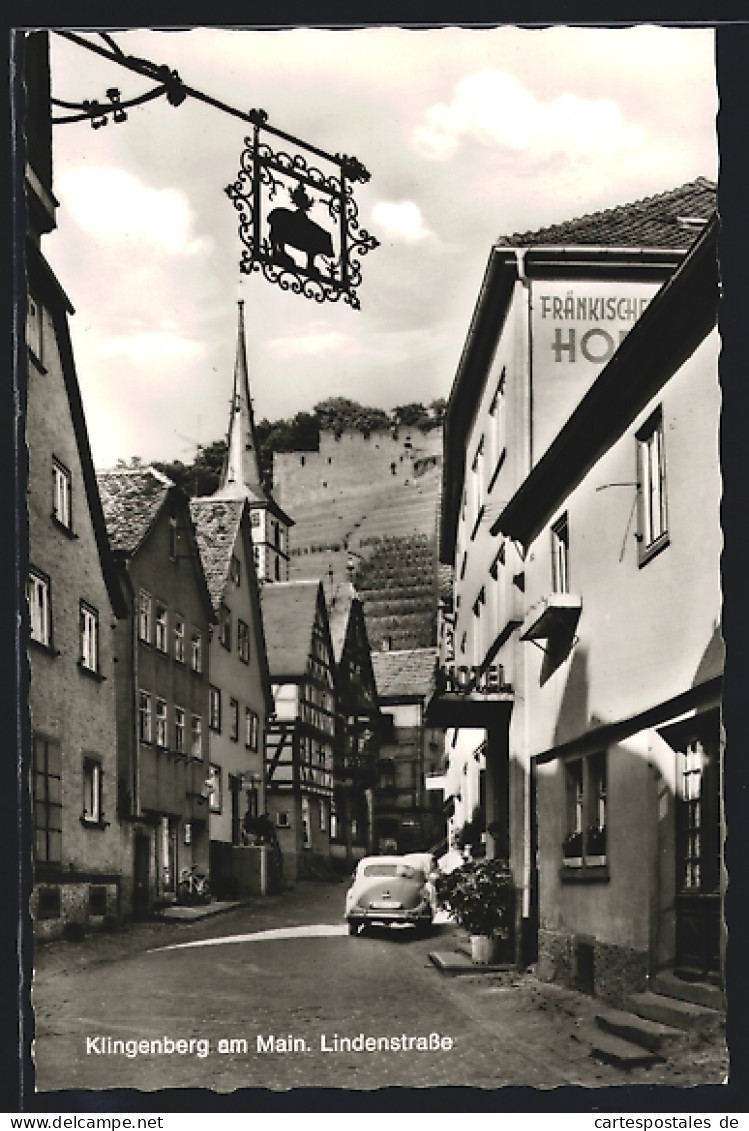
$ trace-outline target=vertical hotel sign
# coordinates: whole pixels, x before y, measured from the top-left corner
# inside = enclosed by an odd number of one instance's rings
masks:
[[[532,328],[533,392],[533,457],[535,463],[541,457],[626,335],[645,310],[660,284],[651,282],[579,280],[540,280],[533,283],[531,324]]]

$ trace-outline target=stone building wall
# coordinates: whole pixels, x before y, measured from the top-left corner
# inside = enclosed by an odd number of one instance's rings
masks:
[[[296,508],[306,500],[320,500],[339,491],[359,487],[366,488],[378,483],[385,485],[390,481],[399,484],[410,483],[442,457],[442,431],[438,428],[426,432],[416,429],[401,428],[371,432],[368,436],[355,429],[339,434],[321,431],[319,452],[274,453],[273,465],[274,493],[280,505],[285,508]]]

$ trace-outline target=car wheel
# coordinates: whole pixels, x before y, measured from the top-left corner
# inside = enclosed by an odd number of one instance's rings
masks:
[[[357,936],[359,929],[359,923],[350,919],[348,922],[348,934],[351,936]]]

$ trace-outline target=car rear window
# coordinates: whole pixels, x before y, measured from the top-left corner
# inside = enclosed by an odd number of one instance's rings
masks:
[[[363,875],[367,877],[397,877],[409,879],[423,879],[423,873],[410,865],[395,863],[385,863],[381,864],[372,864],[366,865],[363,871]]]

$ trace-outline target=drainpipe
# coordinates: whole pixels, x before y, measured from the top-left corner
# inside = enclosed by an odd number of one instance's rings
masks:
[[[130,643],[132,659],[131,667],[133,683],[132,692],[133,709],[131,713],[132,719],[133,760],[132,767],[133,802],[132,803],[133,817],[142,818],[140,791],[139,742],[139,711],[138,688],[138,615],[137,598],[133,588],[133,599],[131,621]]]
[[[522,696],[522,736],[521,743],[523,782],[523,850],[521,888],[521,921],[520,958],[524,961],[525,941],[522,936],[522,923],[528,921],[530,915],[531,861],[532,839],[531,830],[535,815],[532,810],[530,721],[527,688],[527,666],[524,653],[518,650],[519,669],[522,674],[521,678]],[[532,466],[533,434],[533,376],[532,353],[533,338],[532,331],[532,294],[530,281],[526,272],[526,249],[515,248],[518,279],[524,290],[526,314],[525,329],[525,339],[522,343],[521,354],[524,360],[524,375],[527,392],[527,416],[520,433],[527,442],[523,452],[524,461],[523,478],[528,474]]]

